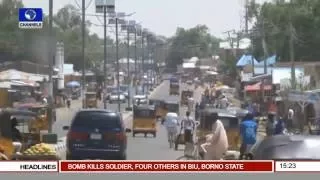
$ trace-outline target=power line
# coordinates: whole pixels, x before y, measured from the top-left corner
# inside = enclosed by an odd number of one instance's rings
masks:
[[[79,4],[77,0],[74,0],[75,3],[78,8],[78,11],[82,8]],[[90,2],[88,4],[85,8],[86,11],[90,6],[92,4],[93,0],[90,0]]]

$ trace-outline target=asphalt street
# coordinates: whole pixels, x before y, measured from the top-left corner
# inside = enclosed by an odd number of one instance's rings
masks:
[[[167,133],[165,128],[158,122],[158,129],[157,136],[158,137],[154,138],[150,135],[148,138],[144,138],[142,134],[141,136],[137,135],[134,139],[131,134],[128,134],[128,159],[131,160],[174,160],[183,154],[183,150],[184,148],[181,144],[178,151],[169,148],[169,144],[167,140]],[[162,83],[150,94],[149,99],[164,99],[179,100],[181,96],[169,96],[169,81],[166,80]],[[200,97],[201,93],[201,89],[197,89],[195,92],[195,98]],[[189,88],[194,89],[194,86],[189,87],[188,85],[182,84],[180,90]],[[180,110],[180,114],[184,115],[186,108],[181,106]]]
[[[71,104],[71,108],[70,109],[66,108],[60,108],[56,109],[57,114],[57,119],[56,121],[53,125],[53,132],[57,134],[58,136],[58,138],[64,137],[65,136],[67,132],[62,129],[63,126],[69,126],[73,117],[75,113],[76,112],[82,108],[82,101],[80,100],[73,100]],[[107,103],[107,109],[112,109],[110,110],[118,111],[118,105],[117,103],[111,104]],[[121,107],[121,112],[125,111],[125,108],[129,106],[128,105],[127,103],[122,103],[120,107]],[[104,106],[102,101],[99,102],[99,107],[102,108]],[[135,95],[135,91],[133,87],[131,91],[133,95],[134,93]]]
[[[182,155],[184,147],[181,144],[178,151],[169,148],[169,145],[167,139],[167,133],[165,128],[160,123],[156,126],[158,127],[157,137],[150,136],[145,139],[143,135],[136,135],[136,137],[132,137],[132,133],[127,133],[128,139],[128,143],[127,158],[130,160],[173,160]],[[77,100],[72,102],[70,109],[66,108],[61,108],[57,109],[57,120],[53,126],[53,132],[57,134],[59,138],[64,138],[67,132],[62,130],[62,126],[70,125],[72,119],[74,115],[77,110],[81,109],[82,105],[81,100]],[[169,96],[169,81],[164,81],[151,92],[149,98],[173,99],[178,100],[181,98],[178,96]],[[119,105],[115,104],[107,104],[107,108],[117,111]],[[126,106],[127,108],[127,103],[121,105],[121,111],[125,111]],[[195,92],[195,99],[200,95],[200,89]],[[180,89],[195,88],[186,86],[182,84]],[[185,112],[185,107],[181,107],[180,109],[182,116]],[[133,124],[129,123],[127,128],[130,128]],[[100,107],[103,108],[103,103],[100,101]],[[134,89],[136,88],[132,88],[132,93],[135,94]],[[128,122],[133,122],[132,119]]]

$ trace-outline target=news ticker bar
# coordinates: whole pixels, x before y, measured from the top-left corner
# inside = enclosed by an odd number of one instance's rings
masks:
[[[135,172],[140,173],[149,172],[162,173],[160,172],[171,173],[187,172],[208,173],[215,173],[219,172],[234,173],[263,173],[286,172],[320,172],[320,161],[0,161],[0,172],[49,172],[72,173],[76,172],[91,173],[122,173],[120,172],[126,173]]]

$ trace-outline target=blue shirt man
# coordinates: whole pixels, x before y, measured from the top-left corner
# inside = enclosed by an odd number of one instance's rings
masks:
[[[252,145],[256,143],[257,129],[258,126],[256,121],[254,119],[252,114],[250,114],[241,122],[240,127],[240,134],[242,138],[242,144],[245,145]]]
[[[279,135],[284,133],[285,128],[285,124],[283,119],[281,118],[276,122],[275,126],[274,135]]]

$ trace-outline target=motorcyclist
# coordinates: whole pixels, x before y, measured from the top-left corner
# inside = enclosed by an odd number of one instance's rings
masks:
[[[281,117],[276,121],[275,125],[274,134],[272,135],[277,135],[284,134],[286,129],[285,127],[285,123],[283,118]]]
[[[248,151],[256,142],[257,132],[258,125],[254,118],[253,114],[250,112],[248,112],[246,116],[243,120],[240,125],[240,133],[242,141],[241,147],[240,150],[240,154],[242,155]]]
[[[266,127],[266,135],[268,136],[272,136],[274,134],[275,128],[275,120],[274,122],[275,114],[273,112],[269,112],[268,115],[267,120],[268,118],[267,122],[268,120]]]
[[[206,143],[202,144],[201,147],[205,148],[206,153],[201,155],[203,156],[205,160],[218,160],[222,159],[225,153],[227,152],[228,148],[228,140],[227,136],[226,131],[223,124],[218,118],[218,114],[217,113],[213,113],[209,116],[211,117],[212,127],[212,133],[206,136]]]

